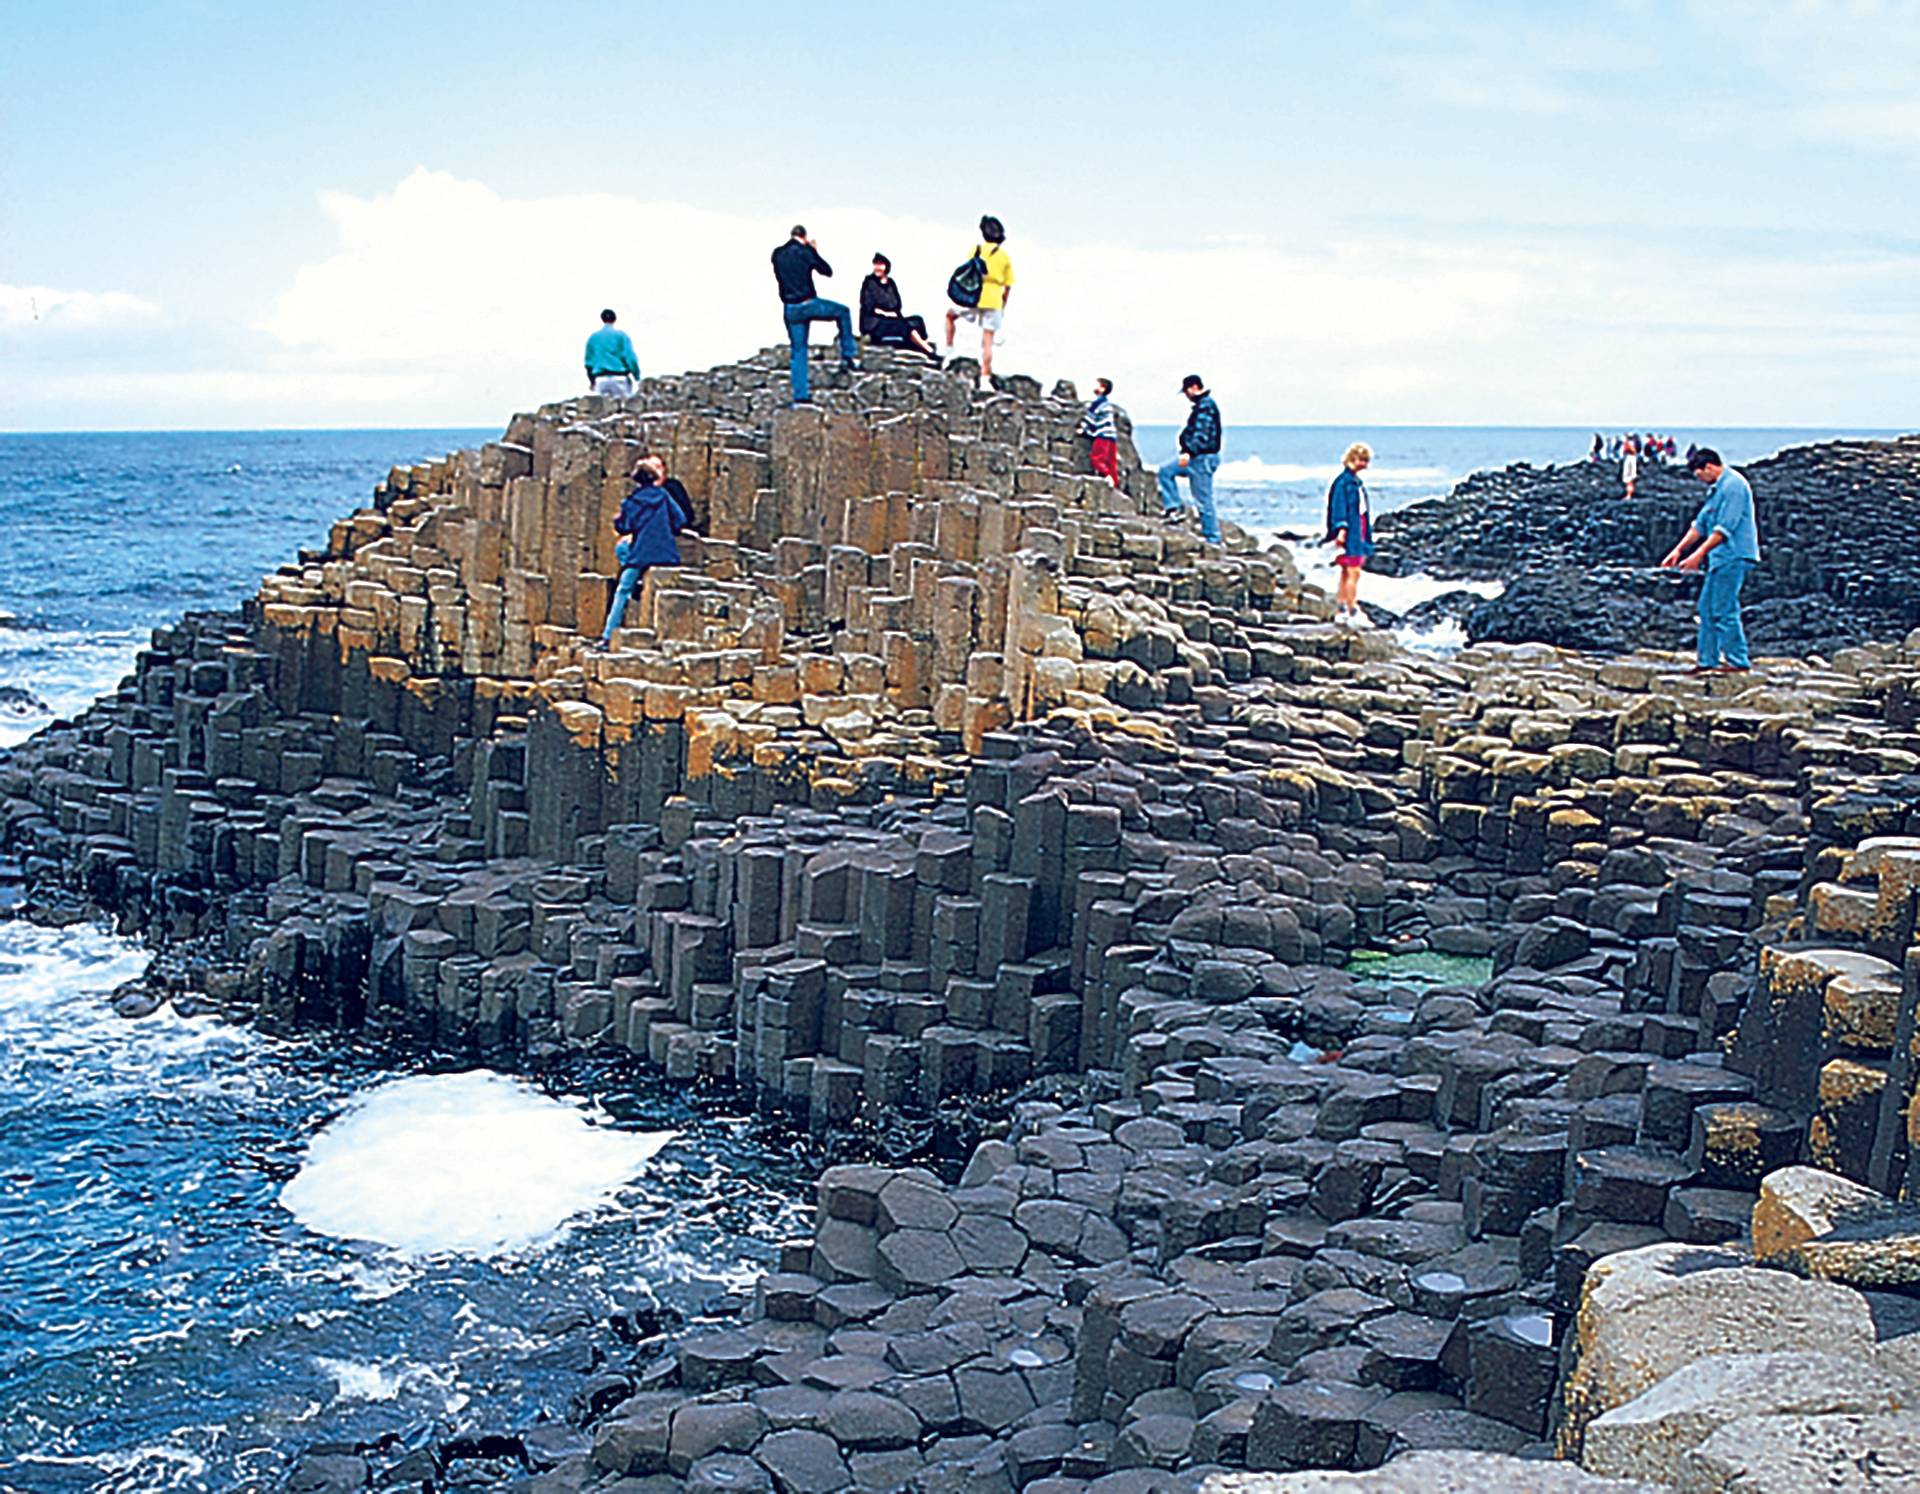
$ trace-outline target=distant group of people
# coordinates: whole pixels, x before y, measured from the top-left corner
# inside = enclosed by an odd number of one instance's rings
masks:
[[[1618,461],[1625,498],[1635,497],[1643,462],[1674,463],[1679,455],[1678,443],[1672,435],[1622,433],[1610,439],[1596,431],[1589,453],[1589,460],[1596,463]],[[1690,445],[1687,452],[1689,459],[1698,448]]]
[[[1743,671],[1751,667],[1738,600],[1748,574],[1759,557],[1753,493],[1745,477],[1709,448],[1689,444],[1684,459],[1687,469],[1711,488],[1688,532],[1660,562],[1662,568],[1707,572],[1700,605],[1696,673]],[[943,354],[933,341],[924,317],[908,314],[888,256],[876,250],[859,298],[858,331],[870,344],[913,350],[936,366],[952,354],[957,328],[963,321],[981,332],[981,386],[991,386],[993,353],[1016,280],[1002,222],[990,215],[980,218],[978,243],[949,278]],[[607,648],[648,567],[680,562],[676,536],[694,522],[686,489],[667,474],[665,460],[650,453],[632,469],[635,486],[615,521],[620,576],[598,648]],[[834,323],[843,374],[860,369],[851,308],[819,295],[814,279],[834,272],[802,224],[770,255],[790,347],[790,395],[795,406],[811,403],[809,332],[815,322]],[[1173,457],[1155,473],[1164,521],[1182,523],[1192,507],[1208,544],[1223,543],[1213,490],[1225,436],[1220,410],[1204,379],[1195,372],[1181,381],[1190,408]],[[1370,500],[1363,477],[1374,456],[1367,443],[1349,445],[1328,491],[1325,542],[1336,547],[1335,621],[1359,623],[1358,581],[1373,550]],[[641,373],[632,343],[609,308],[586,343],[585,368],[592,392],[619,400],[633,396]],[[1077,431],[1089,443],[1088,468],[1118,489],[1119,412],[1111,378],[1097,378]],[[1680,455],[1672,434],[1595,432],[1589,454],[1591,462],[1619,461],[1626,497],[1634,497],[1643,459],[1671,465]],[[1180,497],[1180,482],[1187,483],[1191,506]]]
[[[1643,458],[1670,462],[1678,459],[1679,451],[1676,438],[1671,435],[1624,432],[1608,438],[1596,431],[1589,452],[1589,459],[1595,462],[1608,460],[1617,461],[1630,454]]]

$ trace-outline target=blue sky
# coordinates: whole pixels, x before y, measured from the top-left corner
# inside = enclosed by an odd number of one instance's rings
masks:
[[[1105,371],[1142,419],[1173,415],[1179,374],[1202,368],[1242,420],[1910,426],[1920,355],[1920,8],[1888,4],[1313,4],[918,6],[580,3],[544,14],[506,5],[0,3],[0,429],[485,424],[579,386],[579,345],[602,303],[618,306],[650,372],[720,363],[782,336],[764,255],[799,216],[840,271],[830,289],[850,301],[873,248],[891,253],[911,305],[930,313],[982,210],[1006,219],[1018,272],[1003,368],[1082,381]],[[958,15],[976,16],[977,40],[955,39]]]

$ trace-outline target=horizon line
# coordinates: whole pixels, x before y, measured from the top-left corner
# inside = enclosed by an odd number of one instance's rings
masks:
[[[449,422],[395,425],[305,425],[178,427],[106,427],[0,428],[0,439],[16,437],[326,434],[505,431],[503,426]],[[1622,432],[1638,434],[1652,428],[1643,423],[1610,421],[1559,423],[1313,421],[1299,422],[1247,420],[1230,423],[1225,429],[1320,430],[1594,431],[1603,435]],[[1706,420],[1668,423],[1658,429],[1660,434],[1680,434],[1695,430],[1806,433],[1817,432],[1878,437],[1920,435],[1920,426],[1846,426],[1835,424],[1732,424]],[[1180,428],[1181,420],[1136,420],[1135,428]]]

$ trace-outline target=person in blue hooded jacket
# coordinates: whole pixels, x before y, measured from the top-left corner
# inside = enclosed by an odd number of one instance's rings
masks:
[[[621,570],[603,632],[593,646],[601,651],[607,649],[647,569],[656,565],[680,565],[681,559],[675,535],[691,523],[691,516],[665,485],[665,468],[658,457],[643,457],[632,472],[637,487],[624,501],[613,526],[623,537],[615,547]]]
[[[1340,546],[1334,561],[1339,572],[1336,596],[1336,621],[1358,621],[1357,590],[1359,577],[1375,547],[1371,538],[1370,500],[1359,474],[1371,463],[1371,448],[1363,443],[1354,443],[1344,453],[1342,469],[1329,488],[1326,541]]]

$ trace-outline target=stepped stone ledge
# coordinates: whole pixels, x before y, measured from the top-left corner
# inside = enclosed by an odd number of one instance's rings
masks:
[[[1914,1488],[1920,1341],[1916,1032],[1920,1030],[1920,632],[1697,679],[1679,655],[1477,643],[1444,660],[1338,626],[1285,549],[1232,529],[1219,548],[1165,522],[1127,434],[1120,491],[1086,474],[1072,387],[930,369],[881,352],[805,410],[786,408],[782,348],[730,365],[516,416],[498,442],[403,470],[235,612],[195,613],[159,630],[117,692],[0,758],[0,900],[52,923],[106,914],[157,947],[153,987],[271,1029],[332,1028],[523,1069],[618,1052],[811,1129],[851,1158],[820,1176],[813,1220],[731,1323],[659,1336],[583,1327],[581,1393],[535,1426],[476,1426],[439,1445],[435,1476],[532,1491],[829,1490],[1788,1489],[1844,1457],[1858,1488]],[[698,510],[681,567],[653,571],[610,652],[587,652],[613,591],[610,520],[638,453],[664,452]],[[287,1485],[314,1493],[392,1483],[400,1452],[324,1445],[302,1456]]]

